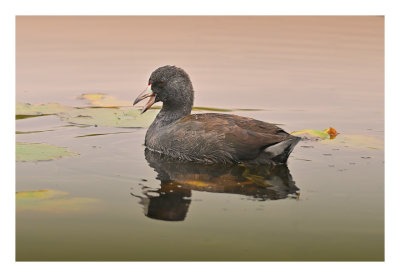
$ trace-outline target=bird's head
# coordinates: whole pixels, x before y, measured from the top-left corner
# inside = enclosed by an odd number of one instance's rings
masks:
[[[148,110],[154,103],[163,102],[163,106],[170,110],[190,107],[190,110],[193,104],[194,94],[192,84],[188,74],[182,69],[175,66],[171,66],[167,65],[156,69],[150,76],[147,87],[135,100],[132,105],[134,105],[146,98],[150,98],[146,105],[142,108],[142,113]]]

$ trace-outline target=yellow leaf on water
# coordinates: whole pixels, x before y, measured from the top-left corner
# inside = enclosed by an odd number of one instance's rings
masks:
[[[80,99],[88,100],[90,104],[95,105],[99,107],[120,107],[127,106],[132,107],[133,99],[129,101],[123,100],[118,99],[113,96],[107,94],[99,93],[85,93],[80,96]],[[231,112],[235,110],[254,111],[262,111],[259,109],[229,109],[213,107],[201,107],[195,106],[191,109],[194,111],[203,111],[226,112]],[[162,106],[152,106],[151,109],[160,109]]]
[[[330,128],[320,131],[321,130],[308,129],[297,131],[291,132],[292,135],[297,136],[308,136],[315,137],[323,139],[334,139],[338,134],[336,130],[334,128],[330,127]]]
[[[91,94],[87,93],[89,94],[82,94],[80,98],[83,99],[87,100],[92,104],[101,107],[105,107],[124,106],[132,106],[133,101],[129,101],[119,100],[112,96],[105,94],[98,93],[96,94]]]

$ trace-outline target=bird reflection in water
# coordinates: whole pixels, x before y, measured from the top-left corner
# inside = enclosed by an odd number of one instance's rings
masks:
[[[161,181],[160,188],[154,189],[141,185],[143,191],[142,195],[131,194],[139,199],[144,208],[145,215],[150,218],[169,221],[183,221],[187,214],[191,200],[191,191],[203,191],[217,193],[223,193],[238,194],[247,196],[251,199],[262,201],[283,199],[288,197],[298,199],[299,195],[299,189],[295,184],[288,168],[286,164],[274,165],[247,165],[243,164],[235,165],[209,165],[178,161],[161,154],[145,149],[145,155],[146,159],[151,167],[158,173],[157,179]]]

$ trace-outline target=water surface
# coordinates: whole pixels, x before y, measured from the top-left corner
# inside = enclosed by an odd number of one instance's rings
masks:
[[[384,259],[384,110],[383,17],[17,17],[16,46],[16,102],[42,103],[55,102],[70,106],[84,106],[89,104],[78,97],[83,93],[106,93],[124,101],[132,101],[146,85],[150,73],[159,66],[173,64],[182,67],[190,74],[195,90],[195,105],[222,108],[254,108],[262,111],[242,110],[233,113],[279,124],[288,131],[334,127],[340,134],[336,139],[327,141],[303,140],[297,145],[286,166],[278,168],[214,167],[175,163],[147,154],[143,145],[146,129],[72,125],[62,121],[55,115],[26,118],[16,121],[17,141],[47,143],[66,147],[81,155],[52,161],[18,162],[16,168],[16,192],[46,190],[62,192],[53,198],[16,207],[16,260],[328,260],[367,260],[380,261]]]

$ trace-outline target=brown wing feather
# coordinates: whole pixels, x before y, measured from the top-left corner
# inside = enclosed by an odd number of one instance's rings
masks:
[[[275,125],[261,121],[249,118],[234,115],[209,113],[207,114],[196,114],[185,117],[180,122],[182,125],[191,126],[202,129],[207,133],[212,133],[225,134],[222,138],[224,141],[223,145],[226,145],[226,150],[230,150],[232,157],[236,160],[249,160],[257,158],[257,157],[264,148],[282,141],[286,139],[289,134],[288,134],[280,128]],[[185,121],[202,123],[192,125],[184,124]]]

